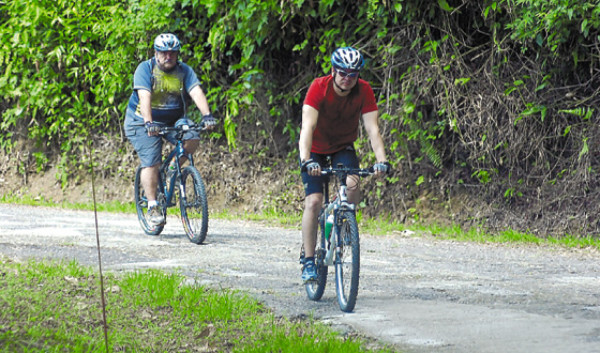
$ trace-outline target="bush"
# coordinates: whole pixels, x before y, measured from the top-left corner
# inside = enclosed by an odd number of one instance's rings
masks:
[[[418,200],[425,192],[444,213],[453,198],[474,190],[487,210],[457,216],[454,221],[501,226],[511,222],[519,229],[541,221],[540,229],[587,229],[596,223],[587,215],[597,188],[598,142],[596,108],[598,104],[598,10],[594,3],[583,1],[437,1],[437,6],[413,0],[352,2],[300,0],[223,1],[215,0],[104,0],[90,3],[62,0],[11,0],[0,3],[0,61],[1,127],[0,146],[8,151],[20,137],[30,140],[38,171],[58,158],[64,185],[79,163],[90,141],[118,136],[134,70],[138,62],[152,56],[151,43],[156,34],[169,31],[178,35],[184,44],[181,56],[199,73],[215,115],[223,120],[220,135],[231,151],[242,151],[261,169],[279,161],[295,165],[302,99],[313,77],[329,73],[329,55],[337,46],[352,45],[361,50],[368,64],[361,76],[372,83],[379,102],[383,132],[390,161],[398,172],[366,192],[371,215],[385,213],[400,218],[421,213]],[[356,144],[365,165],[375,162],[365,135]],[[584,226],[576,219],[585,214]]]

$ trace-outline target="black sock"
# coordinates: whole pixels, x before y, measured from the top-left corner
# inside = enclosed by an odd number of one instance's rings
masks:
[[[314,263],[314,257],[306,257],[305,259],[305,263],[311,262]]]

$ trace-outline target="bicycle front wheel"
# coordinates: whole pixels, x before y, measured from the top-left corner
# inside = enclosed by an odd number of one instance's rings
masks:
[[[342,247],[336,253],[335,265],[336,287],[338,302],[341,310],[345,312],[352,312],[355,306],[358,293],[360,264],[360,249],[358,228],[354,212],[348,211],[341,214],[341,225],[337,236],[342,238]]]
[[[317,279],[314,281],[308,281],[305,285],[307,296],[310,300],[317,301],[321,299],[325,289],[328,275],[328,268],[325,264],[326,246],[326,241],[323,239],[324,235],[323,227],[324,223],[322,213],[319,218],[317,230],[317,245],[315,251],[315,262],[317,270]]]
[[[180,202],[181,216],[184,229],[190,241],[196,244],[201,244],[206,238],[208,227],[208,211],[207,198],[204,184],[201,176],[198,170],[193,166],[188,166],[182,170],[182,190],[184,194],[180,196]]]
[[[141,175],[142,167],[138,167],[135,175],[134,192],[134,196],[137,214],[139,222],[144,232],[149,235],[159,235],[165,227],[163,226],[154,226],[148,223],[145,217],[148,209],[148,200],[141,181]],[[166,212],[163,201],[164,197],[161,190],[162,186],[162,181],[159,180],[159,184],[157,188],[157,196],[162,209],[163,216]]]

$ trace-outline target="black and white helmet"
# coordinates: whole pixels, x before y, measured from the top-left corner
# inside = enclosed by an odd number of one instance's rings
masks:
[[[334,51],[331,57],[331,63],[334,68],[349,70],[360,70],[364,65],[364,61],[362,56],[359,51],[351,47],[341,47]]]
[[[168,51],[178,51],[182,48],[179,40],[174,34],[168,33],[164,33],[159,35],[155,38],[154,45],[154,49],[159,52]]]

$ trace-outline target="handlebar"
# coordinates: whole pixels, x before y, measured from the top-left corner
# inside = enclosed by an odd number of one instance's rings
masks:
[[[201,131],[205,131],[209,130],[209,126],[207,125],[203,122],[199,123],[185,124],[175,127],[176,126],[162,126],[161,125],[159,134],[164,134],[171,131],[182,131],[184,132],[192,130]],[[146,128],[146,125],[143,123],[135,123],[131,125],[134,126],[142,126]]]
[[[160,130],[159,134],[163,135],[171,131],[175,131],[182,132],[197,130],[195,131],[204,131],[208,130],[208,126],[202,122],[198,124],[183,124],[179,126],[175,127],[176,126],[165,126],[160,128]]]
[[[321,176],[338,175],[357,175],[363,177],[371,175],[376,173],[375,168],[376,165],[369,168],[357,168],[347,167],[340,163],[338,163],[337,167],[330,166],[326,168],[321,168]],[[312,159],[302,163],[301,168],[301,172],[307,172],[307,164],[311,164],[315,163]],[[387,164],[387,171],[388,175],[391,171],[391,165],[387,162],[384,163]]]
[[[339,167],[330,167],[321,170],[321,176],[338,175],[350,175],[348,174],[358,175],[362,177],[371,175],[375,173],[373,167],[367,168],[361,168]]]

